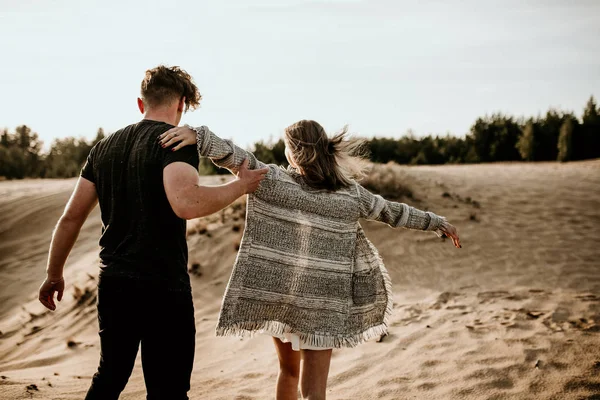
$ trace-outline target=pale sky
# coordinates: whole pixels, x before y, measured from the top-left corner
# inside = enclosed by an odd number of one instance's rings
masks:
[[[0,126],[13,130],[17,125],[27,124],[43,138],[46,149],[53,138],[71,136],[93,138],[100,125],[109,133],[142,118],[135,103],[144,71],[161,63],[181,66],[193,76],[204,98],[199,110],[183,115],[182,124],[207,125],[222,137],[232,138],[244,147],[260,139],[278,138],[286,126],[300,119],[316,119],[330,132],[349,123],[351,132],[364,136],[400,136],[410,128],[417,134],[465,134],[476,118],[495,111],[531,116],[556,106],[580,114],[590,94],[600,98],[600,0],[447,0],[443,1],[357,0],[285,0],[255,1],[198,0],[194,1],[0,0]]]

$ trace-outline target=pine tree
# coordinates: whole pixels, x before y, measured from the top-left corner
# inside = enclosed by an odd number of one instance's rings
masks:
[[[0,139],[0,146],[2,146],[6,148],[8,148],[10,144],[10,140],[9,136],[8,129],[5,128]]]
[[[594,125],[600,123],[600,108],[597,107],[595,100],[593,96],[591,96],[587,103],[585,108],[583,114],[582,118],[583,124],[587,124]]]
[[[518,141],[516,146],[523,160],[529,161],[533,161],[535,158],[535,149],[536,143],[535,132],[535,128],[534,121],[528,121],[523,130],[523,132]]]
[[[600,110],[597,105],[593,96],[591,96],[587,103],[582,116],[582,137],[581,150],[583,158],[593,158],[600,157]]]
[[[92,145],[92,146],[99,142],[101,140],[105,137],[105,135],[104,131],[102,127],[100,127],[97,132],[96,138],[93,140]]]
[[[572,119],[568,117],[563,124],[560,129],[560,133],[558,143],[558,161],[564,162],[572,160],[572,142],[574,127],[574,123]]]

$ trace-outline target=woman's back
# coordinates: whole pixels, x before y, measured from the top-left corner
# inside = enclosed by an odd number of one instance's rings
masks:
[[[340,223],[357,222],[360,217],[360,212],[356,184],[334,191],[312,188],[305,182],[304,177],[292,168],[286,169],[278,168],[273,174],[268,174],[266,179],[261,184],[260,188],[254,195],[261,200],[265,201],[274,206],[294,210],[301,214],[306,214],[307,217],[335,221]],[[269,166],[274,170],[274,166]]]
[[[359,205],[355,186],[350,187],[333,192],[313,189],[306,184],[301,175],[291,170],[276,169],[263,181],[259,190],[249,198],[248,207],[247,230],[252,239],[252,245],[264,247],[271,254],[266,257],[276,262],[280,253],[293,256],[293,260],[285,263],[308,265],[309,261],[321,268],[327,268],[327,264],[343,263],[345,270],[351,265],[360,214]]]
[[[273,336],[280,364],[276,397],[296,398],[301,357],[303,359],[301,391],[305,398],[324,398],[332,348],[351,347],[373,338],[386,334],[393,304],[391,281],[375,247],[367,239],[359,223],[360,218],[372,219],[397,227],[436,231],[440,229],[452,237],[456,247],[461,247],[455,231],[442,217],[399,203],[391,202],[371,193],[353,180],[361,170],[352,164],[351,144],[344,141],[345,130],[329,140],[320,124],[304,120],[285,128],[286,156],[292,168],[285,169],[272,165],[258,190],[248,197],[246,227],[223,301],[216,332],[220,336],[230,335],[243,336],[259,333]],[[199,154],[210,158],[214,163],[235,173],[246,158],[251,169],[265,167],[254,155],[215,135],[205,127],[194,129],[176,128],[169,133],[169,142],[183,132],[186,144],[196,141]],[[299,355],[296,350],[312,350]]]
[[[307,178],[292,167],[287,170],[270,164],[269,170],[259,189],[248,197],[246,225],[240,248],[224,298],[217,328],[217,335],[250,335],[263,330],[277,337],[289,333],[297,334],[305,345],[321,348],[350,347],[385,333],[392,308],[391,281],[375,248],[367,239],[358,221],[362,218],[375,220],[397,227],[436,231],[445,223],[444,219],[432,213],[418,210],[405,204],[391,202],[371,193],[354,181],[348,181],[333,192],[307,184]],[[252,154],[217,136],[204,126],[195,130],[199,155],[211,158],[214,163],[235,173],[246,158],[251,169],[261,168],[265,166]]]

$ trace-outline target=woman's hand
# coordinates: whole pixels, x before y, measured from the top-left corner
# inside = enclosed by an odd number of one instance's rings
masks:
[[[190,128],[186,126],[172,128],[158,137],[158,142],[163,148],[167,148],[177,143],[179,144],[172,148],[172,152],[178,150],[185,146],[190,145],[196,145],[196,132]]]
[[[452,240],[453,243],[456,248],[462,248],[456,228],[448,222],[444,221],[444,223],[440,226],[439,230]]]

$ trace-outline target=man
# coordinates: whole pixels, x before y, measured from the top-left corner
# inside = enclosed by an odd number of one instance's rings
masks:
[[[96,204],[100,204],[103,226],[100,242],[101,269],[98,286],[98,310],[101,350],[100,364],[85,399],[117,400],[131,375],[140,342],[142,350],[142,363],[147,391],[147,399],[188,399],[195,344],[195,325],[190,283],[187,267],[186,220],[206,216],[223,208],[239,197],[256,190],[268,169],[249,171],[244,164],[235,181],[220,186],[210,187],[200,185],[197,170],[199,160],[195,147],[189,146],[177,151],[161,148],[157,140],[160,134],[179,124],[183,112],[198,107],[201,97],[190,75],[178,67],[160,66],[145,72],[138,104],[143,120],[120,130],[100,141],[91,151],[72,195],[54,231],[50,248],[46,279],[40,288],[39,301],[51,310],[55,310],[54,293],[61,301],[64,290],[63,267],[82,225]]]

